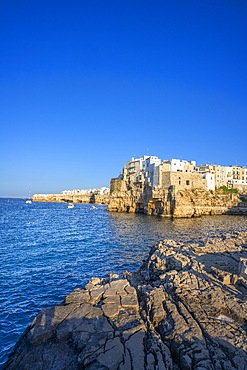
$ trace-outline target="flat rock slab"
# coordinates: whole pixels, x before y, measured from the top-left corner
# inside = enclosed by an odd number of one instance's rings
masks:
[[[103,370],[142,370],[215,369],[232,370],[247,369],[247,294],[246,268],[247,254],[247,233],[230,233],[219,238],[184,244],[169,240],[164,241],[151,248],[149,256],[138,271],[134,273],[126,273],[126,279],[103,279],[93,278],[84,289],[77,289],[66,298],[63,304],[41,312],[21,337],[3,369],[48,370],[74,369]]]

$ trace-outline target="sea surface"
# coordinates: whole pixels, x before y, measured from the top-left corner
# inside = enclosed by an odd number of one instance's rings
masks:
[[[30,325],[36,314],[43,309],[61,303],[68,294],[78,287],[82,288],[91,277],[107,277],[111,273],[117,273],[121,275],[125,270],[133,271],[139,268],[143,259],[148,255],[149,248],[160,240],[167,238],[178,240],[190,240],[221,235],[227,231],[247,231],[247,218],[243,216],[210,216],[198,218],[173,220],[146,215],[109,213],[106,206],[97,206],[97,210],[92,210],[89,204],[76,204],[73,209],[68,209],[65,203],[37,203],[27,204],[21,199],[0,199],[0,353],[0,369],[6,360],[14,345],[26,327]]]

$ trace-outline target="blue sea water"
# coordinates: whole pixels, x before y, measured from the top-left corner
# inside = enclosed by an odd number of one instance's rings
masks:
[[[78,287],[82,288],[91,277],[106,277],[111,273],[122,273],[126,270],[134,271],[141,265],[142,259],[147,256],[150,246],[165,238],[172,238],[178,240],[189,240],[220,235],[227,231],[247,231],[247,218],[235,216],[211,216],[201,218],[172,220],[158,217],[150,217],[145,215],[109,213],[106,206],[97,206],[97,210],[91,210],[91,204],[76,204],[73,209],[68,209],[65,203],[33,203],[28,205],[22,199],[0,199],[0,350],[0,369],[6,360],[16,341],[40,310],[60,303],[64,300],[65,296]]]

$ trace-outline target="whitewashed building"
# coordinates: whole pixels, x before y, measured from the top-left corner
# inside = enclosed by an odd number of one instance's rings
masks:
[[[136,158],[133,158],[125,164],[123,171],[123,178],[126,182],[129,185],[133,183],[140,186],[141,187],[144,183],[149,184],[154,187],[154,171],[157,166],[161,163],[161,160],[156,156],[149,156],[145,155],[140,158],[134,159]]]
[[[158,170],[161,163],[161,160],[156,156],[151,156],[145,160],[145,182],[153,187],[158,185],[159,180],[157,176]]]
[[[172,159],[166,162],[170,163],[170,171],[173,172],[194,172],[194,168],[196,165],[196,161],[191,161],[176,159]]]
[[[121,178],[125,180],[127,185],[134,185],[142,188],[145,184],[154,187],[162,187],[163,185],[162,180],[163,174],[168,172],[175,173],[179,172],[184,173],[196,173],[200,174],[202,178],[206,180],[208,190],[214,190],[223,186],[231,187],[238,186],[247,186],[247,168],[239,166],[223,166],[215,164],[208,164],[197,166],[194,160],[189,161],[181,159],[174,159],[160,161],[162,160],[156,156],[149,156],[145,155],[142,157],[137,159],[133,158],[125,164],[122,177]]]
[[[201,174],[202,176],[202,178],[206,179],[207,185],[207,190],[210,190],[215,191],[215,175],[211,173],[207,172]]]

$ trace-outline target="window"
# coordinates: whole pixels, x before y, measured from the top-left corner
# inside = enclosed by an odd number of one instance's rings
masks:
[[[190,184],[189,180],[186,180],[186,185],[189,185]]]

